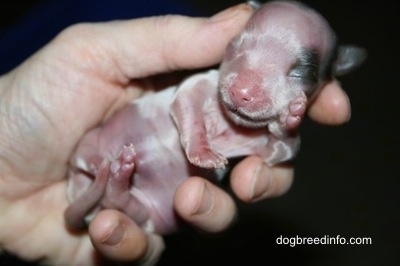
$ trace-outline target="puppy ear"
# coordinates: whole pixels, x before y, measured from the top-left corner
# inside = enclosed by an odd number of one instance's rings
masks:
[[[251,6],[253,9],[254,10],[256,10],[260,8],[262,4],[262,3],[258,1],[254,1],[250,0],[251,1],[247,1],[247,4]]]
[[[357,46],[349,45],[343,45],[338,47],[337,57],[334,63],[333,68],[333,74],[336,76],[344,75],[352,71],[358,67],[366,60],[367,56],[367,51],[363,48]]]

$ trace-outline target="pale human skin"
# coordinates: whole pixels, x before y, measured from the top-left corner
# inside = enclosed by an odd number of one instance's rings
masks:
[[[143,265],[155,263],[163,249],[162,238],[156,235],[146,234],[130,219],[122,213],[112,210],[101,211],[90,224],[88,231],[78,232],[69,231],[65,225],[63,213],[68,204],[66,194],[66,174],[69,158],[79,140],[89,129],[98,124],[135,97],[154,88],[150,78],[141,83],[141,78],[180,69],[194,69],[209,66],[220,62],[226,45],[242,28],[252,12],[249,6],[242,4],[218,14],[210,19],[169,16],[106,23],[77,25],[69,28],[18,67],[0,78],[0,204],[0,247],[26,260],[41,260],[54,265],[66,264],[97,265],[99,255],[118,261],[138,261]],[[234,219],[236,211],[233,201],[224,191],[199,177],[193,177],[184,182],[176,192],[174,206],[178,214],[191,225],[206,232],[218,232],[228,227]],[[230,178],[232,188],[237,197],[246,202],[252,202],[283,194],[291,185],[294,172],[291,166],[269,168],[257,157],[252,156],[245,159],[235,167]],[[347,97],[336,81],[325,86],[308,111],[309,116],[317,122],[334,125],[346,122],[350,117],[350,105]]]

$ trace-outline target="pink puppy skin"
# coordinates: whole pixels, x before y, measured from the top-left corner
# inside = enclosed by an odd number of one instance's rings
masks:
[[[190,176],[202,176],[212,179],[216,177],[216,169],[224,168],[228,162],[227,158],[257,154],[270,166],[293,159],[298,150],[300,141],[297,130],[311,98],[315,96],[321,86],[335,75],[344,74],[358,66],[365,57],[365,50],[352,46],[337,47],[335,35],[326,21],[318,13],[299,3],[280,1],[260,5],[242,33],[232,40],[226,50],[225,57],[219,69],[193,75],[177,86],[137,99],[117,113],[102,125],[90,131],[83,137],[71,159],[68,194],[72,203],[65,212],[66,223],[73,228],[82,228],[99,209],[114,208],[124,212],[147,231],[164,234],[175,231],[180,223],[173,210],[173,197],[177,187]]]

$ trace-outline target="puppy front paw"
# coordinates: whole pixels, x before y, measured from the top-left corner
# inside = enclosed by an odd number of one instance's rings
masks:
[[[287,131],[291,131],[296,130],[299,126],[306,111],[307,103],[307,99],[306,97],[303,93],[302,95],[296,98],[290,102],[288,108],[287,113],[285,113],[281,120],[284,126],[284,127]]]

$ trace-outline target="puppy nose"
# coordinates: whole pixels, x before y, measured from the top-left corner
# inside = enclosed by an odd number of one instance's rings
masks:
[[[238,106],[239,107],[241,107],[250,103],[254,100],[254,96],[252,94],[252,90],[248,87],[241,87],[239,88],[231,89],[230,94],[232,102]]]

